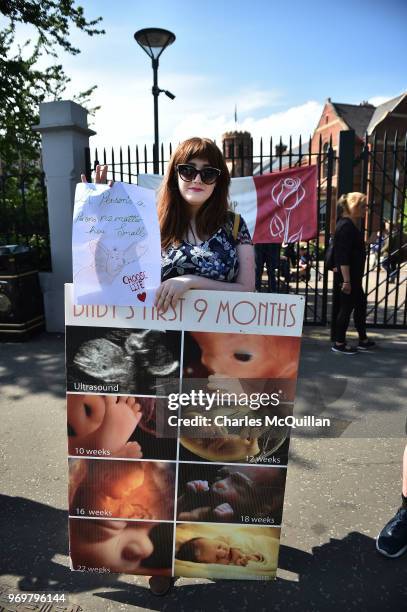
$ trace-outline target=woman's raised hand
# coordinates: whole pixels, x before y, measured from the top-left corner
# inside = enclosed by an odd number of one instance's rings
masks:
[[[109,187],[113,187],[113,181],[111,181],[111,180],[107,182],[107,178],[108,166],[106,165],[97,165],[95,169],[95,174],[94,181],[92,181],[96,184],[105,184],[107,183]],[[85,183],[87,183],[88,182],[86,176],[83,174],[81,174],[81,181]]]

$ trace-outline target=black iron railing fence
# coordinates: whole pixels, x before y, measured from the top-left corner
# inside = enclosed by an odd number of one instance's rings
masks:
[[[368,247],[364,287],[368,300],[367,319],[369,325],[377,327],[406,327],[407,321],[407,134],[401,141],[396,133],[393,138],[388,138],[385,133],[382,139],[375,135],[371,143],[366,140],[361,156],[363,181],[362,188],[368,195],[368,202],[371,213],[367,220],[367,235],[375,235],[375,241]]]
[[[310,260],[310,271],[305,277],[300,273],[298,247],[292,255],[290,278],[288,284],[280,271],[284,252],[281,248],[277,273],[277,291],[290,291],[304,295],[306,300],[305,323],[325,325],[332,317],[333,288],[331,275],[325,268],[323,259],[330,235],[335,225],[335,206],[337,195],[343,192],[343,186],[348,185],[347,189],[368,193],[369,212],[366,227],[366,237],[375,232],[376,245],[367,245],[367,262],[364,283],[368,301],[367,320],[369,327],[405,327],[407,315],[406,309],[407,245],[407,203],[406,185],[407,163],[407,140],[400,141],[396,134],[391,140],[385,134],[383,138],[376,136],[371,140],[366,136],[364,143],[348,151],[344,149],[340,154],[332,148],[332,140],[323,143],[322,138],[305,141],[300,139],[295,147],[291,137],[286,146],[281,139],[260,140],[257,144],[251,139],[237,143],[226,141],[222,147],[232,177],[279,171],[301,165],[315,164],[318,169],[317,198],[318,214],[317,238],[306,243],[307,256]],[[89,178],[96,163],[108,164],[110,179],[137,183],[137,175],[145,173],[153,173],[153,147],[137,147],[107,148],[86,152],[87,160],[86,172]],[[173,148],[171,142],[168,146],[160,145],[159,169],[161,176],[165,173]]]
[[[364,285],[368,300],[368,325],[375,327],[407,327],[407,280],[407,138],[382,136],[364,142],[355,156],[354,149],[335,151],[331,142],[323,143],[322,138],[305,142],[300,140],[295,147],[291,138],[285,147],[280,137],[277,142],[272,139],[255,143],[251,140],[233,145],[226,143],[224,153],[232,176],[263,174],[301,165],[316,164],[318,173],[317,192],[318,219],[315,239],[306,243],[306,252],[311,266],[305,276],[301,273],[297,246],[288,254],[291,258],[288,282],[283,247],[280,251],[278,266],[275,271],[278,291],[289,291],[304,295],[306,302],[306,324],[325,325],[332,317],[332,278],[325,268],[323,257],[334,223],[336,198],[344,187],[368,193],[369,212],[366,225],[366,236],[375,233],[376,244],[367,247],[367,261]],[[39,163],[16,163],[8,165],[3,160],[0,164],[0,244],[22,244],[36,247],[39,254],[39,269],[48,271],[51,267],[45,177]],[[136,184],[138,174],[153,173],[153,148],[135,146],[116,149],[111,147],[100,150],[85,149],[86,174],[90,180],[92,170],[97,163],[108,164],[110,179]],[[162,144],[160,148],[159,165],[160,175],[165,173],[173,148]]]
[[[291,291],[305,296],[306,308],[305,323],[316,325],[326,325],[329,295],[328,282],[328,274],[324,267],[323,256],[329,240],[331,204],[335,189],[334,173],[337,167],[337,157],[331,143],[324,150],[321,137],[313,149],[312,138],[304,144],[300,137],[298,143],[294,148],[291,136],[288,143],[284,145],[281,138],[276,142],[271,139],[266,143],[262,138],[257,145],[251,139],[234,147],[224,142],[223,150],[232,178],[245,175],[251,176],[301,166],[315,164],[318,170],[317,191],[317,201],[318,213],[315,239],[306,242],[306,255],[310,262],[309,274],[303,275],[300,265],[299,249],[295,248],[287,253],[284,247],[280,248],[276,273],[277,291],[284,292]],[[108,165],[108,179],[133,183],[137,183],[138,174],[154,173],[153,148],[145,146],[121,147],[117,150],[113,147],[85,151],[87,178],[91,179],[92,170],[99,164]],[[159,174],[164,175],[174,148],[171,143],[166,146],[161,143],[159,159]],[[289,272],[287,276],[286,256],[288,259]]]

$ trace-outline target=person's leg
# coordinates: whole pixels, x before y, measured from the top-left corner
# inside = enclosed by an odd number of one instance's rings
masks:
[[[367,302],[365,294],[362,287],[358,286],[354,290],[352,286],[352,292],[354,295],[354,319],[355,327],[358,333],[359,337],[359,341],[363,341],[367,339],[366,328],[366,312]]]
[[[394,283],[396,279],[397,273],[397,265],[396,261],[392,260],[390,260],[388,274],[389,272],[389,281],[390,283]]]
[[[284,258],[282,257],[280,262],[281,272],[284,278],[286,286],[287,291],[289,287],[290,277],[290,265],[289,260],[288,258]]]
[[[346,346],[346,332],[349,325],[350,318],[354,305],[354,299],[352,293],[348,295],[341,291],[339,299],[340,299],[339,311],[336,319],[335,342],[334,346],[339,347]]]
[[[278,245],[274,244],[267,245],[266,258],[266,266],[268,278],[268,292],[276,292],[276,286],[275,269],[278,265]]]
[[[297,254],[295,249],[294,244],[290,243],[287,249],[287,255],[289,263],[289,267],[290,266],[290,262],[292,267],[296,267]]]
[[[407,444],[404,451],[403,460],[402,485],[402,501],[401,506],[394,516],[384,527],[381,531],[376,541],[376,550],[387,557],[393,558],[397,558],[407,551]]]
[[[360,285],[355,292],[354,322],[359,338],[358,349],[362,350],[370,350],[376,346],[375,342],[368,339],[366,331],[366,318],[367,300],[363,289]]]
[[[388,277],[390,273],[390,267],[389,258],[387,257],[383,259],[381,263],[381,267],[386,271]]]
[[[254,244],[255,258],[255,285],[256,291],[261,292],[261,287],[262,277],[264,265],[264,253],[262,244]]]

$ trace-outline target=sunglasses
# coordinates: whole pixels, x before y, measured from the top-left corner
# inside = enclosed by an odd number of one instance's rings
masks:
[[[200,170],[194,166],[190,164],[178,164],[176,168],[181,179],[186,182],[190,182],[194,180],[199,173],[201,179],[204,184],[214,184],[221,173],[221,170],[211,167],[205,167]]]

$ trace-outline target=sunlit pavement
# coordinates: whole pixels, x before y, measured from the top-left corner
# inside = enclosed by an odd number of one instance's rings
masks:
[[[62,336],[43,334],[26,343],[1,343],[0,353],[2,445],[1,496],[1,610],[38,610],[42,612],[147,610],[196,611],[207,610],[234,611],[298,610],[302,611],[363,610],[402,610],[407,593],[407,555],[399,560],[387,560],[376,554],[374,538],[399,504],[402,450],[405,445],[407,333],[380,330],[370,336],[380,344],[377,351],[350,357],[331,353],[327,328],[305,328],[296,406],[297,414],[316,413],[333,418],[337,437],[314,437],[312,432],[300,432],[292,439],[286,493],[278,576],[276,582],[179,580],[170,595],[158,599],[149,593],[146,579],[120,575],[98,576],[70,571],[67,553],[67,461],[64,390],[64,341]],[[38,604],[44,607],[7,607],[6,594],[16,589],[21,593],[34,592],[65,595],[66,604]]]

